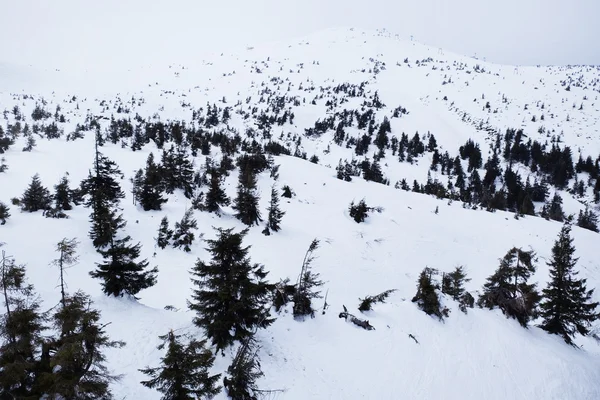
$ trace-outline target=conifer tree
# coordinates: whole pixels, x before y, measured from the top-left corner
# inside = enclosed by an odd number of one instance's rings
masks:
[[[60,277],[59,282],[61,290],[61,301],[64,308],[66,305],[66,293],[65,288],[66,284],[64,278],[64,270],[76,264],[79,258],[76,254],[76,249],[79,243],[76,238],[69,239],[63,238],[56,246],[56,250],[60,256],[51,263],[59,268]]]
[[[159,351],[167,348],[165,356],[161,358],[161,366],[154,368],[147,367],[139,370],[152,379],[140,382],[146,387],[156,389],[163,394],[160,400],[194,400],[203,398],[208,399],[219,393],[221,389],[217,384],[220,374],[210,376],[209,371],[215,359],[210,350],[205,348],[206,340],[198,341],[192,338],[186,346],[180,341],[181,335],[177,335],[171,330],[168,334],[158,337],[164,342],[158,346]]]
[[[471,281],[465,276],[467,276],[463,266],[458,266],[451,273],[447,273],[443,274],[442,281],[442,293],[446,294],[452,297],[454,300],[459,301],[461,297],[465,291],[464,287],[464,283]]]
[[[293,299],[294,303],[293,308],[293,313],[294,317],[303,317],[307,315],[314,316],[314,310],[312,306],[312,299],[321,298],[321,294],[316,289],[324,284],[319,278],[320,274],[316,273],[312,270],[312,264],[315,258],[314,252],[319,248],[319,242],[317,239],[313,239],[305,255],[300,273],[296,284],[296,288]]]
[[[221,181],[222,179],[220,174],[216,168],[210,168],[209,172],[210,176],[209,189],[206,195],[204,208],[206,211],[220,215],[221,206],[226,206],[230,204],[230,200],[221,186]]]
[[[277,232],[281,229],[280,226],[281,220],[285,212],[281,211],[279,207],[279,194],[277,189],[274,184],[271,191],[271,198],[270,205],[267,210],[268,212],[267,225],[266,229],[270,231]]]
[[[396,291],[396,289],[391,289],[383,292],[377,295],[371,296],[367,296],[363,299],[359,299],[360,303],[358,309],[362,312],[373,310],[372,309],[373,304],[380,303],[385,303],[385,301],[392,293]]]
[[[130,180],[132,186],[131,191],[133,199],[133,204],[136,205],[140,200],[140,196],[143,184],[144,176],[144,172],[142,168],[139,168],[136,172],[134,176]]]
[[[590,230],[595,232],[599,232],[598,227],[598,216],[586,206],[585,211],[580,210],[577,221],[577,226],[581,227],[581,228]]]
[[[265,328],[273,322],[268,311],[267,302],[272,286],[265,281],[267,273],[262,265],[252,264],[248,255],[249,247],[242,247],[242,242],[248,230],[244,230],[235,234],[232,229],[217,228],[217,239],[207,240],[208,246],[207,250],[213,255],[209,264],[199,259],[192,271],[192,281],[195,286],[192,297],[192,301],[188,301],[188,307],[197,313],[193,323],[206,330],[207,335],[219,351],[237,341],[247,339],[256,328]]]
[[[154,210],[161,210],[161,205],[167,201],[166,199],[162,197],[163,188],[161,171],[159,166],[154,162],[154,157],[153,153],[150,153],[147,159],[145,170],[141,179],[141,184],[138,189],[138,200],[145,211]]]
[[[233,208],[236,210],[235,217],[245,224],[249,226],[257,224],[262,221],[258,205],[259,197],[256,188],[257,183],[255,174],[250,167],[243,168],[245,169],[240,168],[239,181],[237,191],[237,196],[234,201]]]
[[[42,185],[38,174],[35,174],[32,178],[31,183],[24,193],[20,200],[22,210],[32,212],[40,210],[47,210],[51,208],[52,197],[48,189]]]
[[[256,381],[264,375],[260,368],[260,363],[258,359],[258,349],[254,336],[247,337],[238,349],[232,363],[227,369],[228,376],[225,376],[223,380],[225,390],[228,396],[232,400],[256,400],[262,391],[257,386]]]
[[[571,235],[571,225],[567,222],[562,228],[552,250],[552,259],[548,264],[550,268],[550,281],[547,286],[542,292],[544,299],[541,305],[541,315],[543,321],[540,327],[550,333],[562,336],[566,343],[573,345],[573,337],[576,332],[584,336],[588,334],[590,323],[600,317],[596,311],[598,303],[591,300],[594,289],[588,290],[586,286],[586,279],[577,279],[578,272],[573,269],[579,259],[574,257],[575,249]]]
[[[161,220],[160,226],[159,226],[157,242],[157,246],[162,249],[169,245],[170,240],[172,239],[173,231],[169,227],[169,223],[166,214]]]
[[[478,302],[479,306],[491,309],[499,307],[507,317],[516,318],[522,326],[526,327],[529,321],[537,316],[537,307],[540,297],[535,284],[529,284],[528,280],[535,271],[535,254],[533,250],[527,251],[517,248],[511,248],[500,261],[500,265],[493,275],[489,277],[484,285],[483,292]]]
[[[156,282],[157,267],[147,270],[149,264],[147,260],[135,261],[140,255],[141,243],[134,245],[129,244],[131,237],[126,235],[123,239],[113,239],[106,250],[99,250],[100,254],[104,257],[104,262],[98,264],[97,269],[90,272],[90,276],[104,280],[101,284],[103,292],[107,295],[116,297],[128,295],[133,297],[142,290],[153,286]]]
[[[53,316],[54,326],[59,335],[48,343],[48,347],[52,350],[49,367],[51,372],[44,374],[41,378],[45,388],[44,392],[54,399],[113,399],[110,389],[110,383],[117,381],[119,377],[112,375],[105,366],[106,358],[102,350],[122,347],[125,343],[110,340],[104,329],[105,325],[100,324],[101,315],[99,311],[91,307],[92,302],[89,296],[83,292],[79,291],[74,294],[65,297],[63,306]]]
[[[561,222],[564,221],[565,217],[562,207],[563,200],[559,194],[555,193],[551,201],[543,206],[541,211],[541,215],[543,218],[550,219]]]
[[[9,211],[10,210],[8,206],[2,202],[0,200],[0,225],[4,225],[6,222],[6,221],[10,216],[11,215]]]
[[[349,215],[353,218],[355,222],[359,223],[364,222],[368,215],[369,208],[363,198],[358,204],[355,204],[354,201],[350,204],[349,209]]]
[[[437,273],[436,270],[426,267],[421,273],[418,280],[417,291],[416,295],[413,297],[412,302],[417,304],[422,311],[429,315],[436,315],[441,321],[444,316],[448,316],[446,309],[442,309],[437,291],[438,287],[437,283],[433,279],[433,275]]]
[[[72,192],[69,186],[68,173],[62,177],[58,184],[54,186],[55,191],[54,196],[55,205],[55,209],[61,211],[67,211],[73,208],[71,204],[72,200]]]
[[[174,248],[181,248],[183,245],[183,249],[186,253],[191,251],[190,247],[195,239],[195,235],[193,230],[197,230],[197,221],[193,217],[193,209],[187,209],[181,221],[175,223],[175,228],[174,232],[172,236]]]

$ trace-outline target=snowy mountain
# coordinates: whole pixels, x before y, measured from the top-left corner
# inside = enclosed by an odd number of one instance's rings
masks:
[[[531,279],[541,291],[548,282],[552,246],[568,214],[574,215],[573,234],[579,277],[587,279],[588,289],[600,288],[599,233],[576,225],[581,213],[598,213],[600,201],[600,66],[504,66],[401,39],[386,31],[335,30],[315,34],[293,42],[250,47],[242,52],[217,54],[198,64],[76,70],[0,65],[0,109],[4,111],[0,134],[0,154],[8,168],[0,174],[0,201],[10,207],[10,216],[0,228],[1,249],[23,265],[46,311],[60,302],[59,271],[48,264],[56,257],[55,244],[64,238],[78,238],[79,262],[66,271],[67,292],[84,291],[91,296],[111,339],[125,341],[124,348],[106,350],[107,368],[123,378],[111,386],[116,399],[159,399],[161,394],[139,384],[147,378],[138,369],[158,365],[165,352],[156,348],[170,329],[201,339],[205,333],[191,322],[196,314],[187,308],[194,288],[189,275],[197,260],[210,261],[206,239],[215,239],[215,227],[245,229],[231,204],[223,207],[220,216],[197,207],[209,187],[210,171],[217,167],[228,170],[222,185],[229,199],[236,199],[241,154],[254,155],[253,162],[270,161],[257,176],[260,210],[265,221],[272,187],[290,186],[293,196],[279,199],[284,214],[279,232],[263,235],[265,222],[250,227],[244,241],[252,262],[264,265],[271,284],[287,278],[296,283],[307,250],[314,237],[320,240],[313,266],[323,283],[314,318],[294,319],[291,303],[272,313],[276,322],[256,333],[263,375],[257,383],[272,399],[600,399],[600,346],[595,335],[575,335],[576,348],[539,328],[539,317],[525,328],[498,309],[473,308],[464,313],[449,295],[438,293],[449,314],[441,320],[426,314],[413,302],[420,273],[426,267],[448,273],[461,264],[467,273],[466,290],[477,299],[487,278],[498,268],[501,258],[513,247],[536,251],[536,270]],[[118,181],[126,196],[118,204],[127,223],[122,232],[141,244],[141,256],[158,268],[157,284],[130,298],[104,296],[99,280],[88,275],[102,259],[89,238],[91,209],[80,204],[65,212],[68,218],[44,218],[45,211],[24,212],[10,200],[21,197],[36,173],[50,190],[66,173],[73,189],[92,172],[97,138],[105,142],[98,150],[117,164],[123,175]],[[172,154],[184,154],[194,170],[188,193],[176,186],[160,210],[145,211],[134,200],[132,180],[151,154],[161,163]],[[198,226],[191,251],[155,245],[162,217],[178,222],[191,207]],[[359,299],[395,288],[385,303],[363,313],[358,310]],[[236,344],[217,354],[212,373],[225,373],[240,345]],[[363,200],[373,209],[363,223],[354,222],[348,206]],[[344,308],[376,329],[367,331],[339,317]],[[600,302],[600,291],[591,297]],[[488,161],[497,159],[496,170]]]

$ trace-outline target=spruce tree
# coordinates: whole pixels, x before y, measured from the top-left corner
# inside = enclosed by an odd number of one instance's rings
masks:
[[[371,209],[367,205],[363,198],[358,204],[355,204],[354,201],[350,204],[349,209],[349,215],[353,218],[355,222],[360,223],[365,221],[368,216],[368,211]]]
[[[581,227],[581,228],[590,230],[595,232],[599,232],[598,227],[598,216],[591,210],[586,206],[585,211],[580,210],[577,221],[577,226]]]
[[[154,157],[153,153],[150,153],[147,159],[145,171],[141,180],[141,185],[138,189],[138,200],[145,211],[154,210],[161,210],[161,205],[168,200],[162,197],[163,188],[161,171],[159,166],[154,162]]]
[[[181,248],[182,246],[185,252],[191,252],[191,245],[195,239],[195,235],[193,230],[197,230],[197,221],[193,217],[193,209],[187,209],[181,221],[175,223],[175,228],[174,232],[172,236],[173,242],[172,244],[174,248]]]
[[[59,283],[61,290],[61,301],[64,308],[66,305],[66,293],[65,288],[66,284],[64,278],[64,273],[66,269],[76,264],[79,258],[76,254],[76,249],[79,243],[76,238],[69,239],[63,238],[56,246],[56,250],[60,256],[51,263],[59,269]]]
[[[117,381],[119,377],[112,375],[105,366],[106,356],[102,353],[106,349],[123,347],[124,343],[110,340],[100,322],[101,316],[99,311],[92,308],[92,302],[89,296],[79,290],[75,294],[65,297],[64,304],[53,316],[53,320],[58,336],[48,343],[48,347],[52,349],[52,354],[50,360],[50,372],[41,377],[46,392],[51,398],[60,399],[113,399],[110,389],[110,383]]]
[[[421,273],[418,280],[417,291],[416,295],[413,297],[412,302],[417,304],[422,311],[429,315],[436,315],[441,321],[444,316],[448,316],[447,310],[442,308],[437,291],[438,285],[434,280],[432,276],[438,272],[431,268],[426,267]]]
[[[6,221],[10,216],[11,215],[9,211],[10,210],[8,206],[4,203],[0,201],[0,225],[4,225],[6,222]]]
[[[69,186],[68,173],[62,177],[58,184],[54,186],[55,191],[54,196],[55,205],[55,209],[61,211],[67,211],[73,208],[71,204],[72,200],[72,192]]]
[[[20,200],[21,207],[23,211],[34,212],[40,210],[47,210],[51,208],[52,197],[48,189],[42,185],[38,174],[35,174],[32,178],[31,183],[24,193]]]
[[[380,303],[385,303],[385,301],[392,293],[396,291],[396,289],[391,289],[383,292],[377,295],[371,296],[367,296],[363,299],[359,299],[360,303],[358,309],[362,312],[373,310],[372,309],[373,304]]]
[[[319,248],[319,242],[317,239],[313,239],[305,255],[297,282],[293,299],[293,315],[297,318],[301,318],[307,315],[314,317],[314,310],[312,306],[312,299],[321,298],[320,292],[316,289],[324,284],[319,278],[320,274],[316,273],[312,270],[312,264],[315,258],[314,252]]]
[[[256,381],[264,375],[260,368],[260,363],[258,357],[258,350],[256,341],[253,336],[246,338],[238,349],[232,363],[228,368],[227,373],[223,380],[225,390],[228,396],[232,400],[256,400],[262,391],[257,386]]]
[[[522,326],[526,327],[529,321],[537,316],[537,307],[540,297],[535,284],[529,284],[528,280],[535,272],[535,254],[532,250],[528,251],[512,247],[500,261],[500,265],[493,275],[489,277],[484,285],[483,292],[478,302],[478,306],[492,309],[498,306],[507,317],[515,318]]]
[[[211,398],[220,392],[221,388],[217,384],[220,374],[210,376],[209,371],[213,364],[215,359],[210,350],[206,348],[206,340],[198,341],[192,338],[186,345],[181,342],[181,335],[177,335],[171,330],[168,334],[158,337],[164,342],[158,346],[159,351],[167,348],[165,356],[161,358],[161,366],[154,368],[147,367],[139,371],[149,376],[150,380],[140,382],[146,387],[157,390],[162,393],[161,400],[194,400],[202,398]]]
[[[169,223],[166,214],[161,220],[160,226],[159,226],[157,242],[157,246],[162,249],[166,248],[169,244],[170,240],[172,239],[173,231],[169,227]]]
[[[577,279],[578,272],[573,269],[579,259],[574,257],[575,249],[571,235],[571,227],[567,222],[562,228],[552,250],[552,259],[548,264],[550,268],[550,281],[547,286],[542,292],[544,299],[541,305],[541,315],[543,321],[540,327],[550,333],[562,336],[566,343],[573,345],[573,337],[577,332],[584,336],[588,334],[590,323],[600,317],[596,311],[598,303],[591,300],[594,289],[588,290],[586,286],[586,279]]]
[[[221,186],[222,179],[220,174],[218,170],[213,167],[209,169],[210,176],[209,189],[206,195],[204,207],[206,211],[220,215],[221,206],[226,206],[230,204],[230,200]]]
[[[234,201],[233,208],[236,210],[235,217],[245,224],[249,226],[257,224],[262,220],[258,206],[259,197],[256,188],[257,183],[255,174],[249,166],[244,169],[240,168],[239,181],[237,191],[237,196]]]
[[[464,283],[471,281],[465,276],[467,276],[463,266],[458,266],[451,273],[447,273],[443,274],[442,281],[442,293],[446,294],[452,297],[454,300],[459,301],[461,297],[465,291],[464,287]]]
[[[562,207],[563,200],[559,194],[555,193],[551,201],[543,206],[541,212],[541,216],[546,219],[549,219],[561,222],[564,221],[565,217]]]
[[[267,273],[262,265],[252,264],[248,255],[249,247],[242,247],[242,242],[248,230],[244,230],[235,234],[232,229],[217,228],[217,239],[207,240],[208,246],[207,250],[212,254],[212,260],[208,263],[199,259],[192,271],[192,281],[195,287],[192,297],[187,306],[197,314],[193,321],[197,326],[205,329],[208,337],[219,351],[230,345],[235,341],[247,339],[258,328],[264,328],[272,323],[267,305],[272,286],[265,281]]]
[[[99,250],[100,254],[104,257],[104,262],[98,264],[97,269],[90,272],[90,276],[104,280],[101,284],[103,292],[107,295],[116,297],[126,295],[133,297],[142,290],[153,286],[156,282],[157,267],[147,270],[149,264],[147,260],[135,261],[140,255],[141,244],[130,245],[131,236],[126,236],[121,239],[113,239],[106,250]]]
[[[285,212],[281,211],[279,207],[279,193],[274,184],[271,191],[271,196],[270,205],[268,209],[267,228],[270,231],[277,232],[281,229],[280,224],[282,218]]]

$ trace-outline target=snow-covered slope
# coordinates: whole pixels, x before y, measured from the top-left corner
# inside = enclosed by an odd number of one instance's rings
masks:
[[[472,280],[466,286],[474,296],[511,246],[534,249],[539,256],[534,280],[543,288],[548,279],[547,259],[561,224],[531,216],[516,220],[511,213],[467,209],[460,203],[393,188],[400,179],[425,181],[431,161],[430,152],[411,163],[400,163],[388,150],[380,165],[391,186],[355,179],[349,183],[335,178],[338,160],[355,158],[354,149],[333,144],[333,130],[314,137],[304,136],[305,130],[337,111],[370,108],[362,103],[376,92],[385,106],[375,112],[378,123],[400,105],[409,112],[391,120],[392,135],[433,133],[441,149],[455,155],[469,137],[480,144],[486,160],[497,132],[520,127],[530,138],[545,142],[556,136],[578,155],[597,157],[600,152],[599,117],[600,70],[595,67],[517,67],[496,65],[399,39],[386,32],[330,30],[294,42],[251,48],[242,53],[216,55],[200,65],[159,65],[135,70],[47,71],[26,67],[0,66],[0,108],[5,111],[4,129],[16,123],[12,109],[16,104],[28,120],[37,102],[53,113],[58,105],[67,120],[57,125],[68,135],[91,114],[107,127],[111,116],[133,120],[136,115],[156,121],[182,120],[192,124],[193,112],[209,103],[231,108],[231,121],[209,130],[244,135],[252,126],[257,141],[277,140],[291,151],[319,156],[318,165],[293,156],[275,156],[275,163],[281,165],[278,186],[288,184],[297,195],[281,203],[285,214],[281,232],[265,237],[260,226],[251,228],[247,238],[252,260],[264,264],[273,283],[288,276],[294,282],[311,239],[318,237],[322,242],[315,265],[326,285],[328,310],[304,322],[295,321],[287,308],[270,328],[259,332],[264,389],[285,389],[270,396],[283,399],[507,399],[600,399],[600,346],[593,338],[577,338],[578,350],[534,326],[525,329],[499,312],[474,308],[464,315],[453,300],[443,299],[451,314],[443,323],[426,315],[411,302],[419,272],[426,266],[446,271],[463,264]],[[143,256],[159,267],[158,285],[139,293],[139,302],[103,297],[99,283],[87,275],[101,258],[87,237],[89,210],[80,206],[69,212],[69,219],[44,218],[40,213],[23,213],[11,206],[12,216],[0,229],[2,248],[27,266],[28,275],[48,308],[58,302],[57,272],[47,264],[54,258],[54,244],[64,237],[79,238],[81,262],[67,272],[68,290],[81,289],[90,294],[107,322],[111,338],[128,342],[125,348],[108,352],[109,368],[125,377],[113,387],[117,399],[158,399],[161,395],[138,384],[144,377],[137,369],[159,363],[158,336],[174,328],[202,337],[185,305],[192,291],[189,272],[197,258],[209,259],[205,244],[197,240],[188,254],[176,249],[157,250],[154,239],[161,217],[179,221],[190,202],[180,191],[170,196],[162,211],[145,212],[132,204],[129,178],[143,165],[149,153],[161,154],[153,141],[134,153],[126,146],[108,143],[101,149],[126,175],[121,184],[128,196],[121,204],[127,224],[126,232],[143,245]],[[5,155],[9,169],[0,175],[0,202],[20,196],[36,172],[47,187],[56,184],[66,171],[73,185],[84,179],[92,165],[94,134],[89,131],[82,140],[39,139],[32,152],[21,152],[26,140],[21,136]],[[599,234],[573,227],[579,269],[591,288],[600,287]],[[359,297],[397,288],[388,301],[365,316],[377,330],[364,331],[337,317],[343,305],[356,314]],[[258,127],[256,117],[244,118],[244,112],[268,110],[279,95],[295,116],[293,123],[273,124],[267,132]],[[214,226],[244,228],[228,206],[222,216],[195,211],[200,233],[212,239]],[[359,225],[348,216],[348,204],[365,198],[369,205],[384,207]],[[592,200],[589,189],[581,199],[563,191],[565,212],[576,213]],[[267,172],[259,177],[262,211],[267,208],[272,179]],[[364,85],[366,96],[347,97],[333,89],[340,84]],[[234,348],[216,360],[214,372],[223,372],[229,364]],[[224,185],[229,196],[234,197],[238,173],[234,171]],[[193,161],[200,170],[207,157],[200,154]],[[217,160],[222,151],[213,145],[210,157]],[[354,127],[346,129],[350,137],[361,133]],[[430,172],[444,182],[441,172]],[[368,156],[377,150],[372,144]],[[171,304],[176,311],[163,309]]]

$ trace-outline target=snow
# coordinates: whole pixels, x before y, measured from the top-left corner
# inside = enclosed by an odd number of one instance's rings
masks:
[[[319,166],[288,155],[274,158],[281,165],[278,186],[289,185],[297,196],[282,200],[282,231],[267,237],[261,234],[262,227],[253,227],[245,239],[253,262],[265,264],[271,282],[288,277],[294,282],[311,239],[322,241],[313,268],[322,275],[329,308],[302,322],[293,320],[290,309],[284,309],[273,326],[259,332],[261,365],[266,376],[259,382],[261,388],[286,390],[271,397],[293,399],[596,399],[600,398],[600,346],[593,338],[576,338],[582,349],[576,349],[534,326],[524,329],[498,311],[471,309],[464,315],[453,300],[443,299],[451,314],[443,323],[422,313],[411,301],[419,272],[426,266],[448,272],[463,264],[472,280],[466,286],[474,295],[512,246],[535,249],[538,259],[535,280],[542,289],[549,278],[546,263],[561,224],[534,217],[515,219],[510,213],[463,209],[462,205],[392,188],[397,179],[425,181],[430,160],[427,155],[412,165],[398,162],[390,154],[381,162],[391,187],[356,178],[350,183],[336,180],[334,168],[340,158],[352,159],[353,150],[332,145],[325,155],[332,132],[317,139],[302,138],[302,150],[320,156]],[[537,130],[541,124],[554,135],[564,131],[562,140],[585,155],[599,155],[598,69],[591,67],[516,67],[491,64],[399,39],[387,33],[335,29],[287,43],[281,43],[211,58],[202,64],[161,66],[96,72],[41,69],[0,65],[0,105],[10,111],[16,103],[28,117],[38,98],[26,100],[16,94],[42,94],[51,113],[59,103],[69,122],[64,125],[66,134],[91,111],[95,115],[122,117],[114,111],[115,94],[132,108],[130,116],[159,114],[160,120],[191,119],[191,109],[181,107],[182,100],[196,108],[225,98],[230,107],[252,95],[251,106],[266,107],[258,101],[261,84],[278,75],[285,83],[270,85],[273,91],[307,98],[297,109],[294,126],[288,124],[272,134],[302,133],[327,113],[324,103],[310,104],[316,93],[297,89],[300,82],[307,88],[368,81],[367,91],[378,91],[386,107],[380,118],[401,104],[410,113],[392,121],[393,135],[434,132],[439,145],[453,156],[469,137],[477,140],[487,158],[487,132],[476,129],[480,120],[503,132],[508,127],[523,128],[529,137],[546,140]],[[38,213],[23,213],[11,205],[12,216],[0,230],[4,250],[27,267],[28,276],[48,308],[59,302],[58,271],[49,266],[56,243],[64,237],[78,237],[80,262],[66,273],[69,293],[81,288],[93,297],[112,339],[126,341],[126,347],[108,351],[109,369],[124,377],[114,388],[115,398],[159,400],[160,395],[138,383],[145,378],[137,369],[159,364],[158,336],[174,329],[202,337],[185,305],[192,291],[189,272],[196,259],[209,259],[204,243],[196,240],[189,255],[177,249],[155,249],[154,238],[161,218],[167,214],[171,223],[180,220],[190,203],[179,191],[173,194],[160,212],[145,212],[132,204],[129,179],[151,152],[160,155],[153,143],[135,152],[108,143],[101,149],[126,175],[121,184],[128,196],[121,204],[127,225],[126,232],[143,245],[143,256],[159,267],[158,284],[140,293],[140,300],[106,298],[88,273],[100,259],[87,236],[90,210],[77,206],[66,221],[44,218]],[[23,138],[4,155],[10,168],[0,176],[0,201],[9,204],[11,198],[20,196],[34,173],[39,173],[44,184],[51,188],[67,170],[73,186],[86,176],[93,163],[93,135],[71,142],[40,139],[32,152],[21,152]],[[573,228],[580,276],[587,278],[589,288],[600,287],[600,261],[597,248],[600,237],[594,232]],[[199,232],[213,239],[213,226],[243,228],[227,206],[222,217],[195,211]],[[348,215],[348,204],[364,198],[369,206],[383,206],[383,213],[372,213],[364,224],[356,224]],[[362,316],[358,311],[358,298],[397,288],[387,302]],[[356,316],[368,319],[377,330],[367,332],[337,317],[344,304]],[[258,178],[264,217],[273,181],[266,172]],[[236,349],[230,349],[215,362],[214,373],[224,373]],[[565,211],[576,212],[584,205],[565,192]],[[238,175],[234,171],[224,184],[229,197],[234,196]],[[567,92],[560,82],[572,76],[584,83]],[[385,62],[386,69],[374,76],[369,58]],[[243,133],[245,122],[233,112],[231,125]],[[104,98],[111,108],[103,111],[99,104]],[[204,165],[205,156],[197,156],[195,166]],[[131,97],[145,100],[141,105],[131,104]],[[358,99],[337,108],[357,106]],[[434,59],[418,67],[415,60]],[[473,72],[476,64],[487,72]],[[289,93],[286,78],[294,85]],[[251,72],[254,65],[264,72]],[[453,83],[441,85],[450,76]],[[491,112],[483,107],[490,101]],[[176,311],[164,310],[170,304]]]

